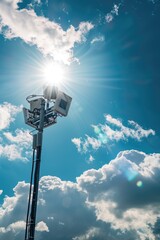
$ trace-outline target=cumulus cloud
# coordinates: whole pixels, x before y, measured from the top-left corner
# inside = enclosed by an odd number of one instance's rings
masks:
[[[41,178],[40,182],[37,220],[36,235],[39,240],[44,239],[48,240],[53,238],[58,239],[74,240],[99,239],[103,240],[110,239],[110,240],[119,239],[143,240],[148,239],[155,240],[158,233],[157,227],[159,219],[160,199],[159,187],[160,183],[160,154],[156,153],[148,154],[134,150],[120,152],[117,157],[97,170],[93,169],[84,172],[81,176],[77,177],[76,182],[64,181],[57,177],[51,176],[45,176]],[[27,200],[27,196],[29,188],[29,184],[20,181],[13,190],[14,194],[12,197],[6,196],[0,210],[0,218],[1,222],[0,231],[0,240],[19,240],[23,238],[24,234],[24,223],[26,214]]]
[[[27,162],[29,157],[31,156],[31,148],[32,136],[30,135],[28,130],[17,129],[14,135],[10,132],[4,132],[3,135],[3,143],[0,144],[0,157],[2,157],[6,158],[10,161],[20,160],[24,162]]]
[[[116,158],[109,163],[98,170],[91,169],[84,173],[77,180],[78,184],[88,193],[88,204],[95,208],[97,219],[111,224],[112,229],[117,230],[135,232],[136,235],[128,239],[147,239],[147,235],[151,239],[155,239],[151,226],[153,227],[157,220],[159,214],[157,203],[159,206],[159,200],[160,196],[156,194],[158,190],[158,185],[157,178],[159,175],[160,154],[154,154],[148,155],[142,152],[132,150],[130,151],[125,151],[118,154]],[[150,174],[146,174],[146,169],[147,169]],[[141,180],[141,184],[136,184]]]
[[[56,177],[49,176],[41,177],[39,193],[38,209],[37,220],[38,224],[36,230],[36,234],[39,239],[44,239],[48,240],[54,237],[57,239],[64,239],[69,240],[73,238],[74,236],[79,235],[83,232],[87,231],[94,218],[94,213],[89,209],[85,203],[86,199],[86,194],[78,188],[77,184],[75,183],[64,181]],[[13,190],[15,195],[11,197],[6,197],[2,206],[0,209],[0,213],[1,226],[4,228],[14,222],[20,221],[24,221],[26,216],[27,202],[27,196],[29,188],[29,184],[23,182],[19,182]],[[13,239],[20,240],[24,235],[24,230],[11,235],[9,236],[10,232],[0,232],[0,239],[15,240]]]
[[[15,116],[22,110],[22,107],[20,106],[16,106],[6,102],[4,102],[4,103],[0,105],[0,130],[2,130],[8,128],[13,121],[15,120]]]
[[[3,35],[8,39],[20,38],[28,44],[35,45],[39,50],[42,54],[51,56],[56,61],[61,61],[66,64],[70,64],[71,61],[75,60],[73,56],[73,49],[75,44],[83,42],[86,40],[85,36],[94,26],[89,22],[81,22],[77,28],[71,25],[65,32],[62,28],[58,23],[50,21],[50,20],[42,16],[38,16],[33,9],[18,9],[18,4],[22,1],[18,0],[0,0],[0,22]]]
[[[15,222],[9,225],[5,228],[6,227],[0,227],[0,233],[6,233],[10,232],[12,234],[16,233],[16,234],[23,230],[24,230],[25,226],[25,222],[23,221],[18,221],[16,222]]]
[[[41,222],[37,223],[36,227],[36,231],[43,232],[43,231],[48,232],[49,232],[48,226],[46,224],[46,222],[45,224],[42,220]]]
[[[0,105],[0,128],[1,132],[0,139],[0,157],[6,158],[11,161],[17,160],[18,159],[22,161],[28,161],[28,157],[30,156],[31,152],[31,144],[32,138],[28,130],[18,129],[16,129],[14,133],[13,129],[11,132],[10,129],[11,123],[13,123],[18,113],[22,112],[22,107],[20,106],[16,106],[6,102]]]
[[[32,136],[30,134],[29,130],[16,129],[15,132],[14,136],[13,133],[9,132],[4,132],[3,134],[6,138],[8,140],[12,143],[19,144],[17,145],[22,146],[28,148],[30,145],[32,140]]]
[[[15,144],[12,144],[8,145],[0,145],[0,157],[4,157],[11,161],[18,159],[21,159],[23,161],[27,161],[27,159],[23,157],[22,156],[21,151],[22,153],[22,149],[21,149],[17,146]]]
[[[107,13],[107,15],[105,17],[107,23],[108,23],[112,22],[115,16],[118,16],[119,12],[120,3],[119,5],[115,4],[114,3],[113,10],[112,8],[111,12]]]
[[[147,138],[151,135],[155,135],[155,131],[151,129],[145,130],[147,129],[143,129],[140,125],[135,122],[131,120],[128,121],[128,126],[124,126],[121,120],[119,119],[114,118],[110,115],[105,115],[105,124],[92,125],[92,127],[96,136],[97,137],[91,137],[87,135],[84,139],[80,138],[73,138],[72,141],[75,145],[76,146],[78,151],[81,152],[86,152],[92,150],[90,149],[96,150],[100,148],[105,146],[110,142],[117,142],[121,140],[124,141],[128,141],[128,139],[133,139],[137,141],[141,141],[143,138]]]
[[[25,162],[28,161],[28,156],[32,155],[31,154],[31,148],[32,136],[30,135],[28,130],[17,129],[14,135],[10,132],[4,132],[3,134],[4,138],[3,139],[3,143],[0,144],[0,157],[4,157],[11,161],[17,160],[17,159]]]

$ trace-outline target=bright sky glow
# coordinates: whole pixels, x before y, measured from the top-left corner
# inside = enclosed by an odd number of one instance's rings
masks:
[[[43,78],[44,82],[48,85],[54,85],[58,86],[61,85],[64,79],[64,70],[61,65],[60,65],[56,63],[48,62],[50,63],[47,63],[44,67],[42,71],[43,73]]]

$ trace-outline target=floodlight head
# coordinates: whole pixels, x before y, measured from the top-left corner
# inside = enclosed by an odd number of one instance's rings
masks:
[[[46,85],[45,87],[44,85],[43,94],[44,98],[48,100],[55,99],[57,98],[57,94],[58,90],[57,87],[48,85]]]
[[[30,111],[32,111],[32,112],[37,109],[38,110],[40,110],[43,98],[37,98],[29,101],[30,105]]]
[[[63,116],[67,116],[69,109],[71,104],[72,98],[66,94],[60,91],[58,91],[57,97],[55,101],[55,103],[53,109],[56,112],[62,115]]]

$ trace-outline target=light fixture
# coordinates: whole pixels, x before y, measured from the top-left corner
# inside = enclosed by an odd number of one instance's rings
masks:
[[[71,104],[72,98],[63,92],[59,91],[57,87],[47,85],[43,90],[43,95],[31,95],[26,98],[30,105],[30,109],[23,108],[25,123],[30,126],[37,130],[37,133],[33,135],[33,156],[31,176],[29,195],[27,214],[25,236],[25,240],[34,240],[35,233],[36,219],[37,203],[38,197],[39,175],[40,171],[41,155],[42,148],[43,130],[45,127],[49,127],[57,122],[57,116],[67,116],[69,109]],[[36,161],[34,158],[36,152]],[[33,183],[33,188],[31,187]]]

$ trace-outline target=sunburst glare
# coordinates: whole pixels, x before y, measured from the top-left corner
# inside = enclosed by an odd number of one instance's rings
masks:
[[[62,84],[64,80],[64,78],[65,72],[63,67],[59,64],[52,62],[48,62],[50,63],[46,63],[43,68],[42,72],[43,76],[43,80],[45,84],[50,85],[54,85],[58,86]]]

